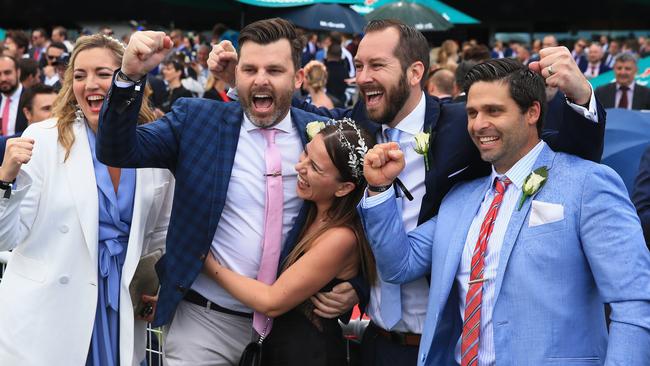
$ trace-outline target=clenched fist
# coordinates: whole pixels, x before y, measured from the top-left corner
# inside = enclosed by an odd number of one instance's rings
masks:
[[[569,50],[565,47],[550,47],[540,50],[540,60],[537,62],[532,62],[528,67],[533,71],[540,73],[545,79],[547,86],[557,88],[561,91],[571,100],[575,103],[581,105],[587,104],[590,100],[591,96],[591,88],[588,81],[578,67]]]
[[[22,165],[27,163],[31,160],[32,152],[34,144],[34,140],[30,138],[22,138],[12,138],[7,140],[4,159],[0,168],[0,181],[11,182],[15,180],[19,172]]]
[[[394,180],[401,172],[405,166],[404,154],[400,149],[398,144],[393,142],[376,145],[366,153],[364,161],[364,175],[369,185],[376,186],[384,186],[392,184]]]
[[[235,70],[238,60],[238,56],[235,49],[230,41],[225,40],[214,46],[209,55],[207,62],[209,70],[214,74],[214,76],[224,81],[231,86],[235,86]]]
[[[170,52],[173,45],[172,39],[163,32],[151,31],[141,31],[133,34],[124,53],[121,69],[124,74],[133,80],[138,80],[145,76],[150,71],[159,65]]]

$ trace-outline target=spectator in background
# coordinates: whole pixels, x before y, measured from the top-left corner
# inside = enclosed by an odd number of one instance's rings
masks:
[[[191,49],[188,49],[184,41],[184,36],[182,30],[177,28],[178,29],[173,29],[170,33],[170,38],[172,39],[174,50],[173,48],[172,54],[181,53],[189,57],[191,56]]]
[[[518,47],[516,59],[520,61],[523,65],[527,66],[532,62],[538,61],[539,60],[539,56],[535,57],[532,53],[530,48],[531,47],[522,45]]]
[[[578,65],[583,74],[589,79],[596,77],[601,74],[610,70],[610,69],[603,60],[603,52],[602,48],[599,43],[594,42],[589,46],[588,51],[586,58],[581,58],[581,59]]]
[[[603,52],[605,53],[608,51],[609,47],[609,40],[607,35],[601,35],[599,38],[599,43],[602,48]]]
[[[615,60],[617,55],[620,53],[620,42],[616,40],[611,40],[609,43],[607,52],[605,57],[604,62],[610,69],[613,69]]]
[[[484,61],[490,59],[491,55],[490,51],[487,46],[483,45],[476,45],[468,48],[463,52],[462,59],[464,61],[469,60]],[[456,69],[452,70],[453,71]]]
[[[621,53],[616,59],[614,66],[615,82],[598,87],[595,91],[596,96],[602,104],[604,108],[616,108],[640,110],[645,109],[650,109],[650,88],[645,87],[636,83],[635,78],[638,70],[637,65],[637,59],[635,55],[627,53]]]
[[[20,71],[17,59],[8,55],[0,55],[0,119],[2,120],[0,128],[0,135],[4,136],[8,136],[20,133],[27,127],[27,123],[25,115],[19,107],[20,98],[25,90],[20,82]]]
[[[354,78],[356,74],[354,64],[354,59],[351,53],[344,47],[343,42],[343,34],[336,32],[331,32],[330,37],[332,45],[337,44],[340,49],[341,56],[340,58],[344,61],[346,69],[348,73],[348,78]]]
[[[511,57],[512,51],[510,48],[506,48],[504,45],[503,41],[499,40],[495,40],[494,46],[491,52],[491,58],[502,58]]]
[[[164,80],[167,82],[168,98],[163,102],[161,110],[165,113],[170,112],[172,106],[176,100],[182,97],[193,97],[192,93],[182,85],[181,80],[185,77],[183,64],[173,59],[169,59],[163,62],[162,73]]]
[[[6,32],[4,44],[3,55],[7,55],[17,59],[26,58],[30,56],[27,53],[29,45],[29,39],[27,35],[22,31],[18,30],[10,30]]]
[[[472,67],[473,67],[482,61],[474,60],[465,60],[460,63],[456,69],[455,74],[455,80],[456,90],[461,91],[454,97],[453,102],[467,102],[467,96],[462,86],[466,75]]]
[[[39,122],[47,119],[51,117],[51,112],[53,103],[57,95],[55,90],[51,87],[41,84],[37,84],[30,88],[26,88],[20,99],[19,106],[26,118],[28,125],[35,122]],[[8,136],[0,136],[0,162],[3,162],[7,139],[15,137],[19,137],[22,133],[18,133]],[[30,59],[30,61],[35,61]]]
[[[210,45],[214,45],[218,44],[221,40],[222,35],[229,29],[222,23],[216,23],[212,29],[211,36]],[[237,46],[233,44],[235,48]]]
[[[441,105],[442,104],[451,102],[456,93],[455,76],[453,72],[444,68],[439,68],[430,73],[425,86],[427,93],[438,98]]]
[[[43,82],[47,85],[53,86],[59,90],[61,86],[61,81],[63,78],[63,74],[67,65],[68,52],[66,46],[60,42],[51,42],[46,51],[46,59],[47,65],[43,69],[43,74],[44,78]]]
[[[554,47],[558,46],[558,42],[555,36],[553,35],[547,35],[543,37],[542,44],[542,48]]]
[[[48,119],[52,116],[52,107],[57,96],[57,92],[53,87],[42,84],[36,84],[31,87],[27,88],[21,97],[20,106],[26,117],[28,125]]]
[[[31,41],[32,45],[29,51],[29,57],[38,62],[43,58],[45,53],[48,40],[47,37],[47,32],[42,28],[38,28],[32,31]]]
[[[223,80],[217,77],[216,78],[211,72],[206,83],[205,90],[203,98],[226,102],[230,102],[230,98],[227,95],[227,90],[228,86]]]
[[[327,56],[325,64],[328,74],[326,87],[327,91],[342,103],[346,100],[345,92],[347,85],[345,81],[349,76],[345,61],[342,60],[341,49],[341,45],[337,43],[332,43],[327,50]]]
[[[211,49],[208,45],[203,44],[199,46],[199,47],[196,53],[196,60],[192,61],[190,65],[196,74],[196,79],[201,85],[201,86],[205,87],[208,80],[210,74],[207,63],[209,53]]]
[[[108,26],[103,26],[99,29],[99,33],[109,37],[114,37],[114,32],[112,28]]]
[[[334,104],[331,98],[326,94],[325,89],[328,78],[328,74],[325,65],[312,59],[304,68],[305,79],[303,83],[303,88],[308,94],[307,100],[312,104],[319,107],[325,107],[329,109],[334,108]]]
[[[532,57],[538,59],[539,59],[539,53],[542,48],[543,48],[542,41],[538,39],[535,39],[532,44],[531,49]]]
[[[362,36],[359,34],[355,34],[352,39],[350,43],[346,46],[346,49],[353,55],[351,56],[356,56],[356,53],[358,49],[358,46],[361,40]]]
[[[639,52],[641,57],[646,57],[650,55],[650,38],[646,38],[645,37],[644,42],[641,47]]]
[[[302,53],[302,65],[303,67],[309,63],[310,61],[315,59],[316,53],[318,50],[318,37],[316,33],[311,32],[306,34],[306,41],[305,46]]]
[[[28,88],[34,85],[41,83],[41,74],[38,65],[37,61],[33,59],[22,59],[18,61],[18,65],[20,70],[20,81],[24,88]]]
[[[574,43],[574,47],[571,53],[576,63],[580,64],[580,59],[584,57],[585,57],[585,50],[587,46],[587,42],[584,38],[580,38]]]
[[[66,46],[67,52],[71,52],[74,46],[67,38],[68,37],[67,33],[67,29],[62,26],[57,26],[53,28],[52,32],[51,41],[54,42],[58,42],[62,43]]]
[[[623,43],[622,52],[625,53],[631,53],[638,56],[639,52],[639,44],[637,40],[632,38],[633,39],[628,39]]]
[[[453,40],[446,40],[441,44],[436,63],[441,67],[445,67],[450,66],[455,68],[458,64],[458,52],[459,48],[457,43]]]
[[[645,151],[641,159],[638,174],[635,181],[633,192],[631,197],[640,219],[647,247],[650,249],[650,146]]]

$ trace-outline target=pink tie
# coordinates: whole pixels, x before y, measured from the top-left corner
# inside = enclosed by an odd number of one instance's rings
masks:
[[[4,107],[2,113],[2,131],[1,131],[3,136],[7,136],[8,134],[9,120],[9,113],[11,101],[11,97],[6,97],[6,99]]]
[[[265,151],[266,171],[266,198],[262,256],[257,279],[267,284],[271,284],[276,280],[277,271],[281,248],[283,208],[282,165],[280,150],[275,143],[275,135],[278,130],[274,129],[259,129],[267,142]],[[263,314],[256,312],[254,314],[253,325],[258,334],[266,336],[270,331],[272,324],[272,320]]]

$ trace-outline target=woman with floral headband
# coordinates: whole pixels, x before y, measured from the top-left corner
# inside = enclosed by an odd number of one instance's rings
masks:
[[[332,122],[319,131],[307,145],[296,167],[298,174],[297,195],[303,199],[311,202],[309,213],[297,244],[282,264],[282,272],[272,286],[238,274],[220,265],[213,255],[209,255],[203,270],[232,295],[246,305],[274,319],[271,334],[263,341],[262,365],[346,365],[345,345],[337,319],[327,319],[316,316],[309,298],[319,291],[328,291],[335,285],[351,278],[360,270],[371,283],[376,277],[374,258],[369,248],[355,207],[363,195],[366,184],[363,175],[363,158],[368,148],[374,146],[374,140],[368,133],[349,120]]]
[[[164,247],[171,206],[174,182],[170,171],[159,169],[123,169],[108,167],[97,160],[95,153],[95,139],[101,107],[111,85],[114,72],[120,66],[125,47],[113,38],[99,34],[80,37],[77,41],[62,83],[62,88],[54,104],[54,118],[28,126],[21,138],[9,139],[0,171],[0,250],[14,250],[0,285],[0,365],[47,365],[54,366],[89,365],[97,366],[140,365],[145,356],[146,323],[133,309],[142,299],[130,297],[129,287],[141,257]],[[153,113],[146,102],[139,112],[139,122],[144,123],[153,120]]]

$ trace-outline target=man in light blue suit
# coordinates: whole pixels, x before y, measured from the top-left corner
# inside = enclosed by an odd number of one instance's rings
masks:
[[[383,279],[393,283],[404,283],[429,273],[431,277],[427,314],[418,359],[419,365],[646,365],[650,364],[650,255],[646,249],[640,223],[620,178],[608,167],[551,150],[538,136],[546,108],[543,80],[509,59],[487,61],[474,67],[466,78],[468,130],[483,159],[492,164],[492,175],[456,185],[443,200],[438,215],[409,233],[405,232],[392,184],[404,166],[403,153],[395,143],[380,144],[368,152],[364,172],[369,185],[368,194],[360,205],[363,221]],[[603,303],[611,303],[612,311],[608,335]]]

